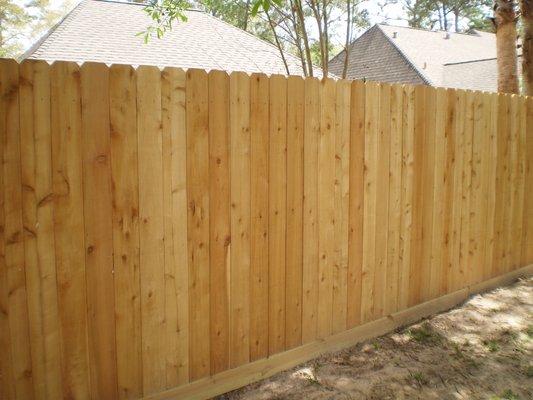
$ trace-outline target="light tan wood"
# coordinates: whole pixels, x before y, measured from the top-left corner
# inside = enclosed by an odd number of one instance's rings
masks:
[[[362,275],[363,230],[364,198],[364,173],[365,129],[365,84],[361,81],[356,81],[351,84],[350,113],[350,136],[349,189],[349,217],[348,227],[349,231],[348,244],[347,309],[347,328],[353,328],[361,322],[361,297]]]
[[[335,222],[334,210],[335,170],[335,110],[336,88],[333,80],[327,79],[321,81],[320,99],[321,103],[320,112],[320,134],[318,144],[318,234],[319,257],[318,268],[319,277],[318,288],[317,334],[320,339],[332,334],[332,313],[334,253],[335,246],[334,242]]]
[[[140,294],[139,224],[137,120],[136,100],[137,96],[136,75],[132,67],[115,65],[110,68],[109,83],[111,165],[112,179],[113,215],[114,282],[115,295],[117,374],[118,397],[122,399],[140,397],[142,392],[141,319]]]
[[[447,304],[473,291],[504,282],[501,277],[530,263],[533,232],[529,189],[531,178],[531,109],[525,97],[434,88],[237,73],[114,65],[88,64],[0,61],[0,157],[0,351],[0,397],[5,398],[139,398],[169,391],[194,396],[237,386],[262,376],[260,365],[268,374],[325,349],[333,349],[365,333],[376,334],[402,316],[416,316],[430,304]]]
[[[304,188],[303,211],[303,281],[302,320],[302,342],[307,343],[317,338],[317,323],[318,301],[316,294],[318,290],[318,143],[320,132],[320,99],[319,95],[320,85],[319,81],[315,79],[305,79],[304,144]]]
[[[230,277],[230,205],[230,93],[230,78],[226,73],[219,71],[211,71],[209,75],[209,174],[210,183],[209,188],[211,194],[210,209],[210,261],[211,265],[210,278],[210,320],[211,372],[216,373],[229,368],[230,356],[230,296],[228,284]]]
[[[93,397],[104,398],[117,397],[116,355],[114,313],[115,306],[114,289],[112,210],[109,116],[109,69],[103,64],[85,63],[81,69],[83,164],[84,202],[84,218],[92,223],[85,224],[86,271],[88,314],[89,351],[91,392]]]
[[[52,143],[53,193],[53,204],[56,271],[57,275],[63,397],[88,398],[90,395],[88,357],[86,277],[84,227],[83,211],[85,206],[83,202],[82,171],[81,94],[79,68],[76,64],[55,62],[51,68],[51,121]]]
[[[254,361],[261,358],[265,358],[268,354],[268,340],[269,274],[268,270],[269,222],[268,196],[269,178],[269,80],[265,74],[251,75],[250,84],[250,117],[251,141],[250,145],[251,181],[251,226],[250,237],[251,241],[250,290],[250,359]]]
[[[180,398],[199,400],[207,399],[259,380],[265,379],[277,373],[303,363],[324,353],[336,351],[353,346],[365,340],[383,335],[398,328],[415,322],[427,317],[450,309],[464,302],[472,295],[493,289],[499,286],[507,285],[522,277],[527,277],[533,275],[533,265],[529,265],[476,285],[469,285],[462,289],[407,309],[394,313],[382,318],[332,336],[324,340],[316,341],[265,359],[254,362],[236,369],[226,371],[216,376],[197,381],[186,386],[144,398],[148,400],[158,400]]]
[[[376,206],[377,155],[379,128],[379,106],[380,88],[378,84],[372,83],[368,83],[366,87],[364,157],[364,190],[363,194],[364,198],[363,235],[361,298],[361,322],[369,322],[373,317],[374,284],[375,266],[375,256]]]
[[[398,298],[397,303],[399,309],[406,309],[409,301],[410,287],[410,278],[412,222],[413,210],[412,212],[413,192],[413,168],[414,146],[414,87],[405,85],[403,88],[402,95],[402,122],[401,133],[402,137],[401,196],[401,220],[399,250],[399,256],[401,260],[398,273]]]
[[[194,380],[210,375],[210,338],[209,334],[210,316],[210,307],[209,284],[210,280],[209,261],[210,257],[209,246],[209,209],[210,205],[209,190],[209,127],[208,104],[208,78],[205,71],[193,69],[187,70],[186,93],[187,131],[187,166],[188,240],[189,296],[189,353],[190,379]]]
[[[230,366],[235,367],[249,362],[250,356],[249,329],[250,323],[250,175],[250,79],[245,73],[232,73],[230,77],[230,132],[231,154],[230,168],[231,196],[231,236],[230,297]]]
[[[32,372],[36,397],[55,398],[62,398],[57,292],[53,223],[53,205],[51,201],[52,185],[50,106],[50,67],[45,61],[31,61],[20,66],[20,125],[22,192],[23,209],[24,241],[29,320],[30,324],[30,339],[32,355]]]
[[[291,76],[287,82],[287,209],[287,241],[285,286],[286,300],[286,321],[285,332],[287,349],[293,348],[302,344],[302,295],[303,273],[303,177],[304,166],[303,162],[304,134],[304,80],[299,77]]]
[[[526,192],[524,199],[524,216],[522,246],[522,258],[521,263],[525,265],[533,262],[533,197]],[[525,187],[529,188],[533,187],[533,99],[528,97],[527,102],[526,131],[526,168]]]
[[[375,220],[376,227],[374,239],[375,243],[375,262],[373,300],[373,310],[372,315],[374,320],[381,317],[385,314],[385,306],[387,291],[382,289],[386,287],[387,277],[388,252],[389,196],[389,181],[390,175],[389,168],[391,116],[391,85],[382,83],[380,87],[379,116],[379,127],[377,141],[376,178],[376,194],[375,205],[376,209]]]
[[[333,291],[332,308],[337,311],[332,313],[332,332],[336,333],[346,330],[347,318],[348,251],[349,221],[349,183],[350,147],[350,107],[351,85],[349,81],[339,81],[337,84],[335,118],[335,168],[334,215],[334,238],[333,281]]]
[[[286,309],[285,297],[286,245],[286,154],[287,132],[286,114],[287,100],[287,83],[284,77],[274,74],[270,79],[270,90],[269,107],[270,111],[269,130],[270,134],[269,159],[269,189],[268,193],[269,205],[269,320],[269,355],[285,350],[285,331]]]
[[[401,85],[393,85],[391,89],[390,106],[390,123],[389,178],[388,221],[387,262],[386,266],[385,283],[384,310],[385,314],[389,314],[398,310],[399,284],[400,247],[401,207],[402,163],[402,139],[403,89]]]
[[[141,287],[141,310],[143,391],[145,395],[159,391],[166,386],[166,365],[164,344],[165,330],[165,317],[164,236],[162,151],[161,108],[161,71],[154,67],[140,67],[137,71],[137,127],[138,149],[139,194],[140,277]]]
[[[163,186],[164,240],[165,272],[165,334],[167,351],[165,355],[166,359],[166,386],[171,387],[187,382],[189,374],[188,353],[188,332],[185,328],[188,324],[188,310],[187,231],[186,176],[186,124],[185,101],[185,73],[182,69],[166,68],[162,71],[161,91]]]
[[[8,322],[10,333],[12,372],[16,397],[32,399],[34,395],[34,391],[31,373],[32,365],[26,283],[26,269],[24,249],[24,239],[21,164],[20,117],[19,94],[19,71],[18,64],[13,60],[7,60],[1,64],[0,74],[2,118],[0,122],[4,149],[2,170],[5,187],[3,192],[4,220],[4,259],[6,271],[7,293],[7,307],[5,311],[8,315]]]

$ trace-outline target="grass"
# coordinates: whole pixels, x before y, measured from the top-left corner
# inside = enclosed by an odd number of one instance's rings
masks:
[[[419,343],[424,344],[435,344],[440,343],[442,338],[440,334],[434,331],[432,327],[427,322],[418,327],[412,328],[407,331],[407,335],[413,340]]]
[[[520,400],[520,399],[511,389],[507,389],[499,396],[494,396],[490,399],[493,400]]]
[[[489,351],[493,353],[498,351],[500,350],[500,346],[498,342],[495,340],[484,340],[483,343],[487,348]]]
[[[409,372],[410,374],[411,379],[415,381],[420,387],[428,384],[429,383],[429,379],[421,372],[417,371],[418,372]]]

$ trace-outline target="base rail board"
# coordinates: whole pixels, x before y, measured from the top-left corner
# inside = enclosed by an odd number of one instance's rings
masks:
[[[533,264],[532,264],[497,277],[471,285],[459,290],[392,314],[382,318],[348,330],[257,361],[198,380],[186,385],[170,389],[166,391],[144,397],[147,400],[177,399],[204,400],[267,378],[277,373],[291,368],[328,352],[332,352],[344,349],[371,338],[381,336],[403,326],[411,324],[431,315],[448,310],[464,302],[472,295],[512,283],[519,278],[533,275]]]

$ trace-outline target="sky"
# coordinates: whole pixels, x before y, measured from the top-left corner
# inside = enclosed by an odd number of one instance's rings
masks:
[[[407,25],[406,21],[402,20],[403,12],[400,4],[389,4],[383,7],[384,0],[364,0],[359,7],[368,11],[371,24],[386,21],[393,25]],[[333,37],[332,43],[335,45],[343,45],[345,38],[345,27],[343,19],[333,27]],[[71,10],[75,5],[79,3],[79,0],[51,0],[50,4],[53,9],[62,9],[65,13]],[[31,32],[27,32],[27,37],[23,41],[23,46],[27,49],[40,37],[32,37]],[[314,24],[309,24],[311,31],[311,36],[316,36],[316,32],[313,32]],[[27,4],[28,0],[14,0],[21,5]],[[357,37],[362,33],[362,29],[354,33],[353,38]]]

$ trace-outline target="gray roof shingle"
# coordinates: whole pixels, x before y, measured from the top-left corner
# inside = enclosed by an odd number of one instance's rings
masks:
[[[91,61],[113,64],[152,65],[161,67],[170,66],[185,68],[215,69],[229,71],[262,72],[268,74],[287,74],[282,59],[277,48],[269,43],[203,12],[197,11],[187,11],[188,22],[175,23],[172,30],[168,31],[162,39],[152,39],[147,45],[137,33],[145,30],[152,22],[140,4],[95,0],[83,0],[68,15],[39,42],[25,54],[24,58],[46,60],[51,62],[57,60],[81,62]],[[285,53],[291,75],[302,75],[300,60],[295,56]]]
[[[426,83],[434,86],[493,91],[497,91],[496,48],[495,34],[477,31],[468,34],[426,30],[404,27],[377,24],[354,41],[350,47],[348,78],[357,78],[366,77],[373,80],[406,83]],[[342,72],[342,63],[344,59],[344,52],[342,52],[330,61],[330,69],[339,76]]]

